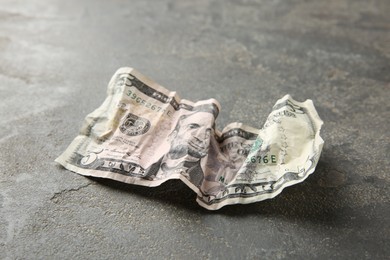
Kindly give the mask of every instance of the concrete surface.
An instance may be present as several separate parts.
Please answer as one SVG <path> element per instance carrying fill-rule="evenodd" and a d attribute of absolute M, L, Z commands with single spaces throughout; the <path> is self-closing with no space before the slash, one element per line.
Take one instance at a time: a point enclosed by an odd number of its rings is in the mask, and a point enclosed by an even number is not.
<path fill-rule="evenodd" d="M 0 259 L 160 259 L 385 259 L 390 257 L 389 127 L 390 73 L 390 2 L 386 0 L 367 1 L 349 0 L 319 1 L 203 1 L 121 1 L 44 0 L 40 1 L 0 0 Z M 173 181 L 156 188 L 147 188 L 82 177 L 57 166 L 53 161 L 68 145 L 76 135 L 85 115 L 95 109 L 103 101 L 107 84 L 114 71 L 121 66 L 131 66 L 187 99 L 196 100 L 214 97 L 221 102 L 223 108 L 217 123 L 220 129 L 229 122 L 239 121 L 260 128 L 276 100 L 288 92 L 298 100 L 312 98 L 324 123 L 322 135 L 326 143 L 316 172 L 303 183 L 286 189 L 275 199 L 248 205 L 228 206 L 216 212 L 209 212 L 196 204 L 194 193 L 179 181 Z"/>

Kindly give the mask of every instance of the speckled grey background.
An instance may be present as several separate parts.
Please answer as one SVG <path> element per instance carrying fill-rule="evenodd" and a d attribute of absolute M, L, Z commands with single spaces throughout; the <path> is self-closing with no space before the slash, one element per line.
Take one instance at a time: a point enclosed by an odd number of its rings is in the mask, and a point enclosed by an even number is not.
<path fill-rule="evenodd" d="M 40 1 L 0 0 L 0 259 L 118 259 L 122 258 L 265 259 L 384 259 L 390 257 L 389 127 L 390 73 L 390 2 L 386 0 L 367 1 L 349 0 L 321 1 L 244 1 L 122 1 L 44 0 Z M 260 128 L 276 100 L 288 93 L 298 100 L 312 99 L 325 123 L 321 134 L 326 142 L 317 170 L 304 183 L 285 189 L 283 193 L 274 199 L 248 205 L 229 206 L 215 212 L 209 212 L 196 204 L 194 193 L 180 181 L 172 181 L 156 188 L 147 188 L 82 177 L 59 167 L 53 161 L 67 146 L 77 134 L 84 116 L 99 106 L 105 97 L 106 86 L 114 71 L 121 66 L 131 66 L 168 88 L 193 101 L 214 97 L 220 101 L 223 109 L 216 124 L 220 130 L 229 122 L 239 121 Z"/>

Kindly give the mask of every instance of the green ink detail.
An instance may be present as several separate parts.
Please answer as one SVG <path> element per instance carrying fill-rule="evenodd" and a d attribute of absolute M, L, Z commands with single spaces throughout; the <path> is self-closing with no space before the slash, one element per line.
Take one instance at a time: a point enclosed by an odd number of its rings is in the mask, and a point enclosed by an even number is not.
<path fill-rule="evenodd" d="M 259 138 L 257 138 L 255 142 L 253 144 L 251 148 L 251 149 L 250 153 L 258 151 L 261 146 L 263 142 L 263 140 Z"/>

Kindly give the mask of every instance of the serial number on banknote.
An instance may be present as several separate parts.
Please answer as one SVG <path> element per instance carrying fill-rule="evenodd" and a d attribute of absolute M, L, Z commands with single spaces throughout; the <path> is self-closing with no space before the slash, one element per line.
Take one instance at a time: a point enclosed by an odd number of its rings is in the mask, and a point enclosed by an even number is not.
<path fill-rule="evenodd" d="M 249 161 L 252 163 L 261 163 L 266 164 L 273 163 L 277 163 L 277 160 L 276 155 L 267 155 L 263 156 L 252 156 Z"/>
<path fill-rule="evenodd" d="M 167 111 L 167 110 L 150 102 L 147 101 L 132 91 L 131 90 L 127 90 L 127 95 L 137 103 L 142 105 L 151 110 L 164 113 L 166 112 L 168 116 L 171 116 L 172 111 Z"/>

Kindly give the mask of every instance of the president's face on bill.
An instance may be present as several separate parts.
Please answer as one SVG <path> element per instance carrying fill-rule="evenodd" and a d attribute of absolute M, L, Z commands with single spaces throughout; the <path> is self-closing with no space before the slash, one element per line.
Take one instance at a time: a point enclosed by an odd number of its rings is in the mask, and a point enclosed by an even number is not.
<path fill-rule="evenodd" d="M 212 131 L 212 126 L 214 121 L 214 117 L 211 113 L 203 112 L 197 112 L 181 120 L 179 129 L 177 131 L 175 138 L 172 139 L 171 144 L 171 148 L 170 152 L 175 153 L 177 158 L 187 155 L 187 154 L 196 158 L 201 158 L 207 155 L 210 140 L 210 136 Z"/>

